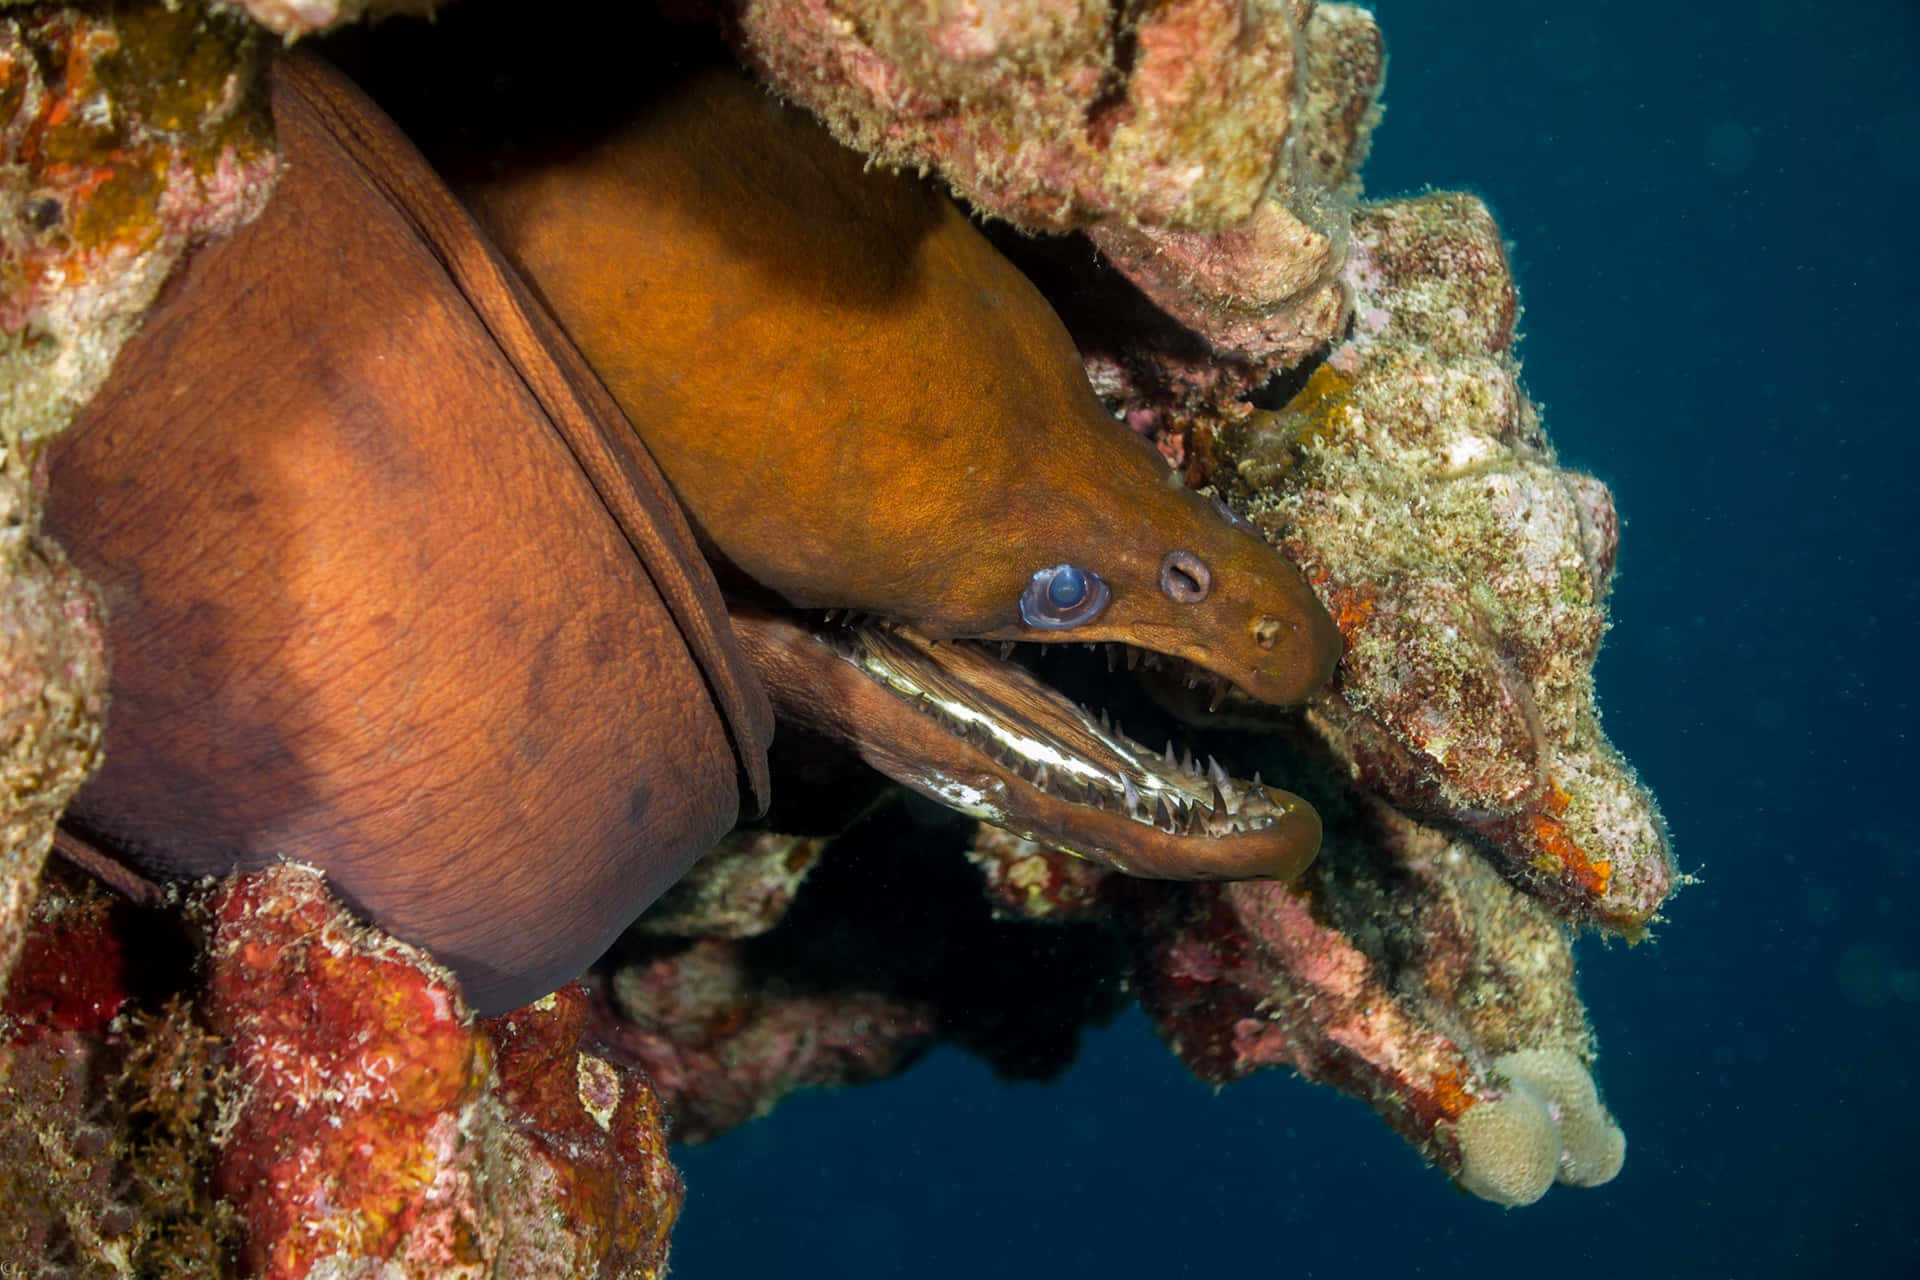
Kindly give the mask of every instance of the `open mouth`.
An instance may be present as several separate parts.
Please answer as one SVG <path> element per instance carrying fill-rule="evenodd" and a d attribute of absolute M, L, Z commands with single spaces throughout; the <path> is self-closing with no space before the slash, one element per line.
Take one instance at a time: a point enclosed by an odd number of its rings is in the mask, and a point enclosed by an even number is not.
<path fill-rule="evenodd" d="M 1016 662 L 1013 643 L 933 642 L 902 624 L 868 617 L 812 615 L 806 641 L 839 667 L 834 705 L 802 718 L 847 743 L 883 773 L 939 802 L 1022 836 L 1135 874 L 1170 879 L 1287 878 L 1305 869 L 1318 847 L 1321 824 L 1306 801 L 1260 781 L 1235 778 L 1211 756 L 1202 761 L 1168 743 L 1159 751 L 1133 739 L 1106 712 L 1075 703 Z M 1233 687 L 1215 674 L 1188 668 L 1181 660 L 1119 644 L 1103 645 L 1111 669 L 1151 667 L 1218 704 Z M 761 620 L 750 620 L 742 636 L 751 655 L 758 649 Z M 777 676 L 768 683 L 783 716 L 789 713 Z M 801 627 L 788 620 L 785 645 L 791 648 Z"/>

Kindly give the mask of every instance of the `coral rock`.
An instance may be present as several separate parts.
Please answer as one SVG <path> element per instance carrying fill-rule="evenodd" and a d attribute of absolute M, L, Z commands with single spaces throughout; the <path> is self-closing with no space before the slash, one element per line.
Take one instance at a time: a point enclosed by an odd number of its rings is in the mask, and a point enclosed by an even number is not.
<path fill-rule="evenodd" d="M 934 1014 L 923 1004 L 860 992 L 793 993 L 783 981 L 761 983 L 744 960 L 740 942 L 712 938 L 670 955 L 618 968 L 594 1029 L 619 1061 L 637 1063 L 656 1084 L 674 1123 L 676 1140 L 701 1142 L 770 1111 L 780 1098 L 799 1088 L 836 1086 L 885 1078 L 910 1063 L 931 1040 Z"/>
<path fill-rule="evenodd" d="M 1455 1123 L 1453 1136 L 1460 1153 L 1460 1184 L 1483 1198 L 1510 1207 L 1538 1200 L 1556 1180 L 1569 1186 L 1598 1186 L 1618 1174 L 1625 1157 L 1625 1138 L 1600 1101 L 1591 1076 L 1578 1058 L 1561 1048 L 1522 1050 L 1500 1056 L 1493 1065 L 1509 1082 L 1505 1092 L 1474 1105 Z"/>
<path fill-rule="evenodd" d="M 1618 1172 L 1602 1150 L 1620 1133 L 1598 1107 L 1583 1061 L 1592 1054 L 1566 930 L 1546 909 L 1510 888 L 1460 839 L 1416 823 L 1375 800 L 1355 796 L 1350 811 L 1331 810 L 1327 844 L 1316 864 L 1295 883 L 1183 887 L 1156 911 L 1146 928 L 1144 958 L 1134 984 L 1165 1038 L 1200 1077 L 1219 1084 L 1280 1063 L 1362 1099 L 1419 1150 L 1488 1198 L 1511 1204 L 1538 1197 L 1553 1182 L 1564 1145 L 1579 1146 L 1589 1186 Z M 1503 1102 L 1517 1052 L 1543 1054 L 1565 1068 L 1552 1087 L 1575 1101 L 1580 1119 L 1561 1128 L 1559 1116 L 1519 1111 Z M 1531 1135 L 1531 1161 L 1513 1155 L 1513 1144 Z M 1577 1075 L 1587 1090 L 1560 1086 Z"/>
<path fill-rule="evenodd" d="M 1103 221 L 1215 230 L 1245 221 L 1268 186 L 1291 123 L 1301 67 L 1306 0 L 1181 0 L 1157 5 L 1051 0 L 986 5 L 960 0 L 930 0 L 904 5 L 875 0 L 740 0 L 724 17 L 745 58 L 766 80 L 825 119 L 841 139 L 888 165 L 935 169 L 981 210 L 1031 230 L 1059 231 Z"/>
<path fill-rule="evenodd" d="M 378 1265 L 380 1275 L 434 1277 L 592 1273 L 655 1277 L 664 1273 L 666 1236 L 680 1203 L 680 1182 L 666 1162 L 658 1102 L 641 1076 L 579 1051 L 585 996 L 573 989 L 488 1026 L 475 1027 L 447 973 L 415 950 L 350 920 L 310 869 L 290 866 L 230 879 L 212 892 L 203 907 L 212 924 L 206 1004 L 209 1022 L 227 1042 L 238 1090 L 224 1107 L 217 1183 L 244 1220 L 246 1264 L 265 1277 L 289 1277 Z"/>
<path fill-rule="evenodd" d="M 237 1218 L 207 1188 L 213 1155 L 209 1140 L 222 1075 L 219 1050 L 186 1001 L 174 997 L 159 1008 L 141 1008 L 131 992 L 137 968 L 144 987 L 156 984 L 145 957 L 131 955 L 125 933 L 133 913 L 78 875 L 50 874 L 32 911 L 32 922 L 0 1018 L 0 1205 L 0 1275 L 88 1280 L 131 1275 L 204 1276 L 220 1275 L 237 1233 Z"/>
<path fill-rule="evenodd" d="M 823 838 L 790 836 L 742 828 L 729 834 L 641 916 L 634 926 L 643 933 L 665 937 L 751 937 L 765 932 L 779 922 L 827 842 Z"/>
<path fill-rule="evenodd" d="M 1602 636 L 1618 524 L 1604 485 L 1558 466 L 1509 353 L 1517 304 L 1496 227 L 1472 197 L 1444 194 L 1366 207 L 1356 220 L 1348 278 L 1356 297 L 1356 328 L 1278 414 L 1245 411 L 1220 425 L 1212 451 L 1217 482 L 1241 497 L 1267 536 L 1302 564 L 1344 634 L 1347 650 L 1331 691 L 1314 700 L 1312 721 L 1364 784 L 1416 813 L 1468 827 L 1496 852 L 1507 875 L 1566 915 L 1637 936 L 1670 889 L 1674 874 L 1658 811 L 1599 730 L 1590 673 Z"/>
<path fill-rule="evenodd" d="M 7 991 L 8 976 L 27 933 L 29 914 L 59 813 L 98 761 L 107 671 L 98 600 L 56 545 L 34 536 L 0 570 L 0 995 Z M 26 497 L 0 476 L 0 502 Z"/>
<path fill-rule="evenodd" d="M 97 604 L 59 551 L 40 536 L 43 482 L 36 473 L 44 448 L 94 392 L 179 255 L 192 243 L 238 226 L 262 207 L 275 169 L 263 101 L 253 90 L 260 44 L 256 31 L 237 17 L 153 1 L 112 7 L 11 6 L 0 17 L 0 986 L 26 929 L 26 915 L 59 812 L 97 760 L 106 675 Z"/>
<path fill-rule="evenodd" d="M 1059 922 L 1099 917 L 1112 909 L 1106 889 L 1116 873 L 1101 864 L 1045 847 L 985 823 L 977 828 L 967 856 L 986 878 L 986 890 L 1001 915 L 1014 918 Z"/>

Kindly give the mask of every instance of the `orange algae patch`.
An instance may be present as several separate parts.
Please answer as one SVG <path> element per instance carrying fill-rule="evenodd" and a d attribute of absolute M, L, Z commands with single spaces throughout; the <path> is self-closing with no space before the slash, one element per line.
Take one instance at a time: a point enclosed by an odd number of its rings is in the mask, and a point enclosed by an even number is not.
<path fill-rule="evenodd" d="M 1327 364 L 1322 364 L 1280 412 L 1293 429 L 1294 438 L 1303 443 L 1325 443 L 1358 420 L 1359 411 L 1353 400 L 1353 382 L 1349 377 Z"/>
<path fill-rule="evenodd" d="M 1595 896 L 1605 895 L 1613 870 L 1609 860 L 1592 860 L 1573 838 L 1559 815 L 1565 812 L 1572 798 L 1550 779 L 1536 810 L 1527 815 L 1528 829 L 1543 858 L 1571 875 L 1573 881 Z"/>
<path fill-rule="evenodd" d="M 55 279 L 70 287 L 89 282 L 114 252 L 142 254 L 156 245 L 193 201 L 174 189 L 189 174 L 205 187 L 219 183 L 222 166 L 249 165 L 271 154 L 271 133 L 263 111 L 250 109 L 262 48 L 258 33 L 244 18 L 195 6 L 147 3 L 118 6 L 109 18 L 64 11 L 18 19 L 22 46 L 46 69 L 43 90 L 34 96 L 30 64 L 19 58 L 0 61 L 0 142 L 23 171 L 25 189 L 50 212 L 0 271 L 0 294 L 12 296 Z"/>
<path fill-rule="evenodd" d="M 1437 1074 L 1433 1081 L 1429 1092 L 1447 1120 L 1456 1119 L 1479 1100 L 1466 1086 L 1465 1073 L 1456 1067 Z"/>
<path fill-rule="evenodd" d="M 1371 619 L 1376 607 L 1376 595 L 1372 587 L 1366 585 L 1346 587 L 1329 585 L 1329 574 L 1324 568 L 1316 566 L 1307 574 L 1308 578 L 1343 638 L 1349 640 Z"/>

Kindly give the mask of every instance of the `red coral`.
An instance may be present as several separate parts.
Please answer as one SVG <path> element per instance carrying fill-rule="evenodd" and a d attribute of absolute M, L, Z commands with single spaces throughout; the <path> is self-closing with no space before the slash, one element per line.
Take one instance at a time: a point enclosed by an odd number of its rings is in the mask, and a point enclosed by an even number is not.
<path fill-rule="evenodd" d="M 239 1090 L 229 1109 L 216 1185 L 242 1211 L 247 1265 L 265 1277 L 304 1277 L 322 1260 L 383 1263 L 395 1277 L 610 1273 L 644 1277 L 664 1274 L 667 1237 L 680 1204 L 681 1184 L 667 1160 L 659 1102 L 643 1077 L 580 1051 L 586 997 L 576 988 L 477 1027 L 447 973 L 412 948 L 351 921 L 309 868 L 284 867 L 232 878 L 213 891 L 206 908 L 214 929 L 207 986 L 208 1019 L 227 1038 Z"/>

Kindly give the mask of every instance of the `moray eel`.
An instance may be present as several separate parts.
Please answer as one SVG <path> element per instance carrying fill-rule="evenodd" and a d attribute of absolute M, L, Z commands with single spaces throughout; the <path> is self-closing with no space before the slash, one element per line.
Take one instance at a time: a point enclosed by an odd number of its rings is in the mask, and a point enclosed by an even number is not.
<path fill-rule="evenodd" d="M 967 812 L 1136 873 L 1187 878 L 1292 875 L 1315 853 L 1319 820 L 1297 797 L 1143 749 L 997 656 L 997 641 L 1104 642 L 1279 703 L 1298 699 L 1327 677 L 1339 640 L 1297 573 L 1256 537 L 1171 481 L 1156 454 L 1102 411 L 1048 306 L 945 199 L 906 179 L 871 174 L 816 127 L 732 76 L 700 73 L 619 132 L 582 147 L 544 139 L 516 163 L 467 171 L 466 192 L 563 321 L 562 330 L 378 108 L 325 68 L 294 57 L 275 69 L 275 114 L 288 171 L 259 221 L 188 261 L 51 462 L 51 525 L 108 598 L 115 669 L 105 768 L 78 796 L 71 829 L 145 871 L 196 876 L 292 858 L 318 863 L 348 902 L 450 965 L 481 1012 L 511 1008 L 574 976 L 765 788 L 769 709 L 837 735 L 889 774 Z M 738 592 L 726 613 L 702 548 Z"/>
<path fill-rule="evenodd" d="M 978 647 L 958 652 L 938 640 L 1076 642 L 1128 645 L 1130 666 L 1143 652 L 1268 703 L 1296 703 L 1327 679 L 1340 653 L 1339 634 L 1297 571 L 1250 530 L 1177 482 L 1155 450 L 1107 413 L 1091 391 L 1072 340 L 1045 300 L 946 197 L 907 176 L 882 174 L 732 69 L 705 65 L 614 120 L 529 130 L 521 116 L 477 129 L 484 151 L 444 148 L 444 171 L 627 411 L 713 556 L 782 606 L 852 612 L 860 626 L 807 630 L 735 608 L 736 627 L 780 714 L 838 735 L 885 772 L 958 809 L 1136 873 L 1186 878 L 1294 875 L 1318 847 L 1319 820 L 1298 797 L 1146 751 Z"/>

